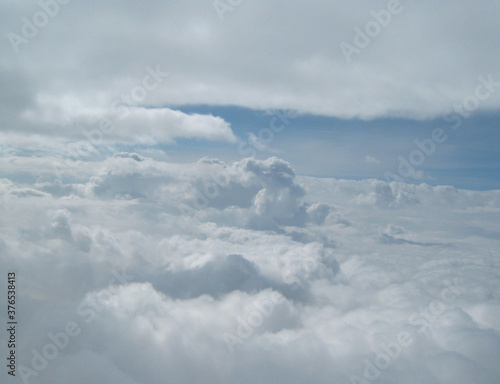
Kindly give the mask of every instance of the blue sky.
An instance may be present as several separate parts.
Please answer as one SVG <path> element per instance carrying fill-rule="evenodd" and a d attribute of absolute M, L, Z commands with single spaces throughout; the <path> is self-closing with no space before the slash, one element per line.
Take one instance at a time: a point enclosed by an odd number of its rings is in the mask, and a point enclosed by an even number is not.
<path fill-rule="evenodd" d="M 463 125 L 456 130 L 451 129 L 452 125 L 441 119 L 418 120 L 386 118 L 372 120 L 342 119 L 309 115 L 301 115 L 293 118 L 283 131 L 275 133 L 267 148 L 259 147 L 258 143 L 253 147 L 257 158 L 264 158 L 274 155 L 291 162 L 299 175 L 353 179 L 375 178 L 384 180 L 385 171 L 397 173 L 400 162 L 398 157 L 402 156 L 408 160 L 410 153 L 418 148 L 414 141 L 429 139 L 434 128 L 439 127 L 447 132 L 447 141 L 437 145 L 435 151 L 425 158 L 423 165 L 414 168 L 424 173 L 417 179 L 405 178 L 406 182 L 436 185 L 449 185 L 466 189 L 484 190 L 500 188 L 500 132 L 498 128 L 500 121 L 500 113 L 482 113 L 463 120 Z M 269 128 L 272 117 L 268 112 L 236 107 L 186 106 L 177 108 L 187 113 L 211 114 L 222 117 L 229 123 L 238 140 L 249 143 L 242 148 L 252 148 L 248 135 L 252 133 L 256 136 L 264 129 Z M 235 161 L 245 156 L 238 152 L 239 143 L 210 142 L 195 140 L 178 140 L 176 144 L 160 146 L 173 161 L 193 161 L 205 156 L 219 158 L 226 161 Z"/>

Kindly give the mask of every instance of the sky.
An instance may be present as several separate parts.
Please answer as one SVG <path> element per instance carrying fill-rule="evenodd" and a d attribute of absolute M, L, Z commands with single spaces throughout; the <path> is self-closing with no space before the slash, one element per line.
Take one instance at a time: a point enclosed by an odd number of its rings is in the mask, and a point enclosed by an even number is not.
<path fill-rule="evenodd" d="M 500 3 L 488 1 L 304 1 L 222 0 L 205 1 L 57 0 L 23 1 L 4 0 L 0 4 L 0 277 L 15 288 L 14 315 L 6 311 L 11 295 L 2 290 L 0 301 L 2 383 L 109 383 L 132 384 L 181 383 L 447 384 L 498 383 L 500 378 L 500 289 L 499 285 L 500 197 L 500 52 L 498 48 Z M 8 329 L 10 315 L 19 322 Z"/>
<path fill-rule="evenodd" d="M 2 135 L 37 133 L 37 141 L 85 139 L 84 129 L 91 132 L 99 118 L 117 119 L 115 131 L 104 134 L 103 141 L 133 145 L 138 124 L 148 137 L 143 142 L 156 145 L 176 161 L 203 157 L 207 140 L 211 144 L 243 142 L 270 124 L 262 117 L 269 110 L 292 111 L 298 115 L 283 134 L 277 135 L 269 147 L 297 164 L 299 174 L 328 177 L 385 179 L 384 172 L 393 172 L 399 165 L 398 155 L 408 158 L 414 148 L 414 141 L 429 137 L 434 127 L 450 128 L 459 117 L 462 123 L 406 181 L 481 190 L 498 188 L 498 106 L 500 102 L 497 39 L 499 6 L 494 2 L 408 2 L 361 1 L 348 5 L 333 1 L 305 5 L 301 2 L 209 2 L 152 1 L 140 6 L 133 1 L 79 2 L 17 2 L 3 2 L 1 51 L 2 85 Z M 203 127 L 172 129 L 173 111 L 186 111 L 190 114 L 199 113 L 206 119 Z M 220 148 L 221 156 L 233 161 L 243 157 L 228 146 Z M 123 121 L 118 106 L 136 107 L 132 116 Z M 158 74 L 149 80 L 149 90 L 139 89 L 149 70 Z M 192 139 L 201 144 L 197 146 L 181 139 Z M 257 154 L 267 156 L 269 151 L 262 150 Z M 5 145 L 15 138 L 1 140 Z"/>

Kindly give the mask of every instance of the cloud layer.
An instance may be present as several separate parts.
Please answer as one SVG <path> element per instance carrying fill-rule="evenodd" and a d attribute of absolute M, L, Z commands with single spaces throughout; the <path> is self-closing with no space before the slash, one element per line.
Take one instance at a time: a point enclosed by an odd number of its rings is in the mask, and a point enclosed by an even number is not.
<path fill-rule="evenodd" d="M 245 159 L 229 165 L 213 158 L 182 166 L 124 152 L 101 161 L 89 163 L 74 162 L 61 176 L 41 157 L 2 157 L 4 176 L 0 184 L 2 200 L 1 271 L 18 270 L 20 316 L 22 320 L 18 360 L 29 383 L 98 382 L 143 383 L 216 383 L 273 383 L 284 380 L 296 383 L 366 382 L 409 383 L 496 383 L 500 374 L 497 363 L 500 356 L 498 258 L 500 191 L 479 192 L 372 180 L 358 181 L 296 177 L 291 165 L 275 157 L 265 160 Z M 25 165 L 24 174 L 9 172 L 8 164 Z M 53 359 L 37 360 L 35 354 L 57 354 Z M 208 201 L 197 205 L 194 200 L 202 195 Z M 45 346 L 57 343 L 62 346 L 55 351 Z"/>
<path fill-rule="evenodd" d="M 39 4 L 3 2 L 1 32 L 3 37 L 1 67 L 5 81 L 0 98 L 7 113 L 1 119 L 21 128 L 23 113 L 40 110 L 52 116 L 70 111 L 80 114 L 93 109 L 106 109 L 116 99 L 143 105 L 160 107 L 190 104 L 232 105 L 261 109 L 274 108 L 294 109 L 300 112 L 348 118 L 399 117 L 422 118 L 439 116 L 475 93 L 481 76 L 491 75 L 496 85 L 500 79 L 496 64 L 499 60 L 496 39 L 500 28 L 495 18 L 499 11 L 498 4 L 483 0 L 472 4 L 466 1 L 438 4 L 432 1 L 364 1 L 353 4 L 338 1 L 309 4 L 297 1 L 277 1 L 270 4 L 263 1 L 242 2 L 226 11 L 222 23 L 212 2 L 194 5 L 179 1 L 152 1 L 145 7 L 138 7 L 134 2 L 111 0 L 105 4 L 69 2 L 58 6 L 59 11 L 34 33 L 27 28 L 37 13 L 44 12 Z M 500 98 L 497 92 L 480 102 L 479 109 L 483 111 L 499 108 Z M 144 80 L 149 68 L 170 74 L 157 84 L 154 79 Z M 341 48 L 342 43 L 349 44 L 359 51 L 347 60 Z M 9 33 L 27 40 L 16 45 L 9 41 Z M 399 12 L 387 16 L 388 9 L 395 7 Z M 137 89 L 142 86 L 149 88 L 145 93 Z"/>

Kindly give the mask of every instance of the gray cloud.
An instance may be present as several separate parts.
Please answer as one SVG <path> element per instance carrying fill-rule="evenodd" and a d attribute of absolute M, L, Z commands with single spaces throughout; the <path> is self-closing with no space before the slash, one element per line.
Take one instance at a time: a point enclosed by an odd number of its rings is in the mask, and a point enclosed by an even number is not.
<path fill-rule="evenodd" d="M 19 88 L 19 81 L 9 81 L 2 90 L 4 100 L 12 100 L 12 95 L 18 95 L 15 109 L 20 112 L 42 107 L 45 114 L 63 107 L 82 114 L 85 110 L 108 108 L 110 103 L 140 84 L 146 67 L 158 65 L 171 76 L 146 96 L 145 104 L 157 106 L 189 104 L 235 105 L 253 108 L 282 108 L 331 116 L 364 118 L 394 116 L 422 118 L 439 115 L 474 92 L 480 75 L 500 79 L 497 69 L 498 56 L 494 36 L 498 36 L 498 25 L 493 17 L 498 11 L 498 6 L 490 2 L 441 4 L 429 1 L 415 3 L 401 1 L 403 12 L 393 16 L 390 23 L 351 63 L 347 63 L 338 44 L 342 42 L 353 43 L 356 27 L 362 28 L 374 18 L 369 11 L 387 9 L 387 1 L 347 4 L 336 2 L 306 5 L 300 2 L 255 2 L 241 5 L 221 23 L 211 3 L 193 5 L 176 1 L 149 3 L 145 9 L 140 9 L 132 2 L 108 1 L 104 4 L 70 2 L 32 39 L 15 54 L 6 37 L 3 46 L 3 68 L 11 72 L 10 79 L 29 78 L 32 85 Z M 10 32 L 21 33 L 23 15 L 30 19 L 40 8 L 36 4 L 22 6 L 7 1 L 2 5 L 5 22 L 2 29 L 4 37 Z M 481 111 L 498 107 L 499 95 L 495 94 L 480 104 Z M 21 127 L 22 115 L 17 115 L 16 126 Z M 75 63 L 79 63 L 79 70 L 75 72 Z M 55 100 L 68 102 L 55 104 Z"/>

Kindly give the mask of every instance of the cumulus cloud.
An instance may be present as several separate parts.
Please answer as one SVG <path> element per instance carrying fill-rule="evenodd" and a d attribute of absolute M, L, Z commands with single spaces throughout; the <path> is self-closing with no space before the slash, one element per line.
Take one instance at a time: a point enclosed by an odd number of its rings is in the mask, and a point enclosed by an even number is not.
<path fill-rule="evenodd" d="M 22 179 L 2 178 L 0 187 L 3 198 L 0 269 L 17 271 L 22 338 L 18 347 L 18 364 L 38 374 L 28 376 L 28 382 L 37 383 L 105 381 L 131 383 L 159 383 L 168 380 L 176 383 L 227 382 L 233 383 L 274 382 L 284 377 L 293 382 L 374 382 L 370 377 L 391 382 L 469 383 L 478 378 L 485 383 L 496 383 L 500 374 L 497 363 L 500 354 L 498 289 L 498 256 L 500 197 L 499 191 L 471 191 L 425 185 L 296 177 L 290 164 L 276 157 L 265 160 L 246 159 L 230 164 L 214 159 L 202 159 L 197 163 L 178 165 L 122 151 L 104 160 L 86 164 L 86 174 L 74 167 L 61 179 L 49 168 L 43 182 L 35 177 L 46 162 L 45 158 L 28 158 L 33 165 Z M 180 209 L 211 180 L 220 190 L 207 205 Z M 47 352 L 46 346 L 66 332 L 68 342 L 45 366 L 34 357 Z M 82 370 L 80 364 L 95 364 L 96 370 Z"/>

